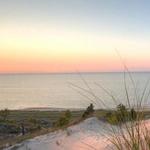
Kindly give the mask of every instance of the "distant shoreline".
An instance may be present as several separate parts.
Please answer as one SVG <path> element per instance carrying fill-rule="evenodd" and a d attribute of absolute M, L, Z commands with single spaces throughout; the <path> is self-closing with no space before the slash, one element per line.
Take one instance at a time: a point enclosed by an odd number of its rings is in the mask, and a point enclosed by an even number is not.
<path fill-rule="evenodd" d="M 63 111 L 67 110 L 76 111 L 81 111 L 87 109 L 85 108 L 61 108 L 47 107 L 27 107 L 29 108 L 15 109 L 14 108 L 14 112 L 15 110 L 20 111 Z M 13 109 L 12 110 L 13 112 Z"/>
<path fill-rule="evenodd" d="M 5 73 L 0 73 L 0 75 L 57 75 L 61 74 L 59 75 L 66 74 L 81 74 L 79 73 L 84 74 L 98 74 L 113 73 L 123 73 L 127 71 L 98 71 L 96 72 L 97 71 L 93 72 L 95 71 L 91 72 L 86 71 L 88 72 L 84 72 L 80 71 L 82 72 L 13 72 L 15 73 L 11 72 Z M 138 71 L 128 71 L 131 73 L 150 73 L 150 70 L 148 71 L 149 70 L 145 71 L 140 71 L 136 70 Z"/>
<path fill-rule="evenodd" d="M 73 111 L 84 111 L 86 108 L 87 107 L 83 108 L 69 108 L 71 107 L 67 108 L 61 108 L 57 107 L 59 108 L 55 107 L 28 107 L 26 108 L 11 109 L 8 110 L 12 111 L 55 111 L 53 112 L 58 111 L 59 112 L 60 111 L 64 111 L 68 110 Z M 135 107 L 133 108 L 137 111 L 150 111 L 150 106 L 142 106 L 144 107 L 140 109 Z M 111 111 L 116 109 L 114 108 L 106 108 L 108 109 L 102 108 L 95 108 L 95 110 L 110 110 Z"/>

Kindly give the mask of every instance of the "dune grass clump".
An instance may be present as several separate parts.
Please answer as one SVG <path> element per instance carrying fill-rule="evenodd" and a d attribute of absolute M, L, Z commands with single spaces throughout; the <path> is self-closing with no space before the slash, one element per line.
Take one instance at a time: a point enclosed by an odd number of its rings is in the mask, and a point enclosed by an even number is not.
<path fill-rule="evenodd" d="M 109 136 L 108 139 L 110 142 L 112 146 L 112 149 L 117 150 L 150 150 L 150 131 L 148 126 L 145 120 L 141 119 L 140 116 L 142 114 L 138 114 L 136 120 L 130 120 L 129 122 L 125 122 L 122 124 L 118 124 L 117 126 L 117 130 L 114 130 L 112 126 L 111 128 L 110 126 L 111 132 L 110 138 Z"/>
<path fill-rule="evenodd" d="M 85 97 L 88 101 L 93 103 L 95 106 L 99 106 L 104 108 L 107 112 L 104 120 L 105 120 L 110 124 L 106 128 L 108 135 L 105 135 L 108 141 L 108 148 L 109 146 L 111 150 L 150 150 L 150 125 L 148 121 L 146 120 L 145 116 L 145 112 L 144 105 L 148 103 L 150 92 L 148 88 L 149 82 L 147 82 L 145 86 L 142 90 L 138 91 L 137 89 L 138 89 L 133 78 L 131 73 L 129 72 L 127 67 L 124 65 L 125 69 L 128 71 L 124 73 L 124 85 L 125 97 L 124 104 L 120 103 L 118 99 L 113 94 L 99 84 L 97 83 L 94 84 L 97 86 L 101 89 L 111 98 L 114 103 L 116 107 L 117 108 L 110 109 L 102 98 L 96 95 L 84 78 L 80 75 L 83 82 L 86 86 L 86 88 L 80 87 L 71 83 L 72 88 L 76 90 L 79 94 Z M 127 74 L 131 83 L 133 92 L 133 98 L 130 94 L 131 91 L 129 90 L 127 85 L 126 74 Z"/>
<path fill-rule="evenodd" d="M 150 130 L 149 121 L 146 120 L 145 115 L 145 111 L 144 106 L 147 102 L 149 98 L 150 90 L 148 90 L 148 81 L 146 84 L 142 92 L 141 93 L 143 94 L 138 94 L 137 89 L 135 85 L 135 83 L 131 75 L 130 74 L 130 78 L 132 82 L 134 88 L 133 88 L 135 92 L 134 93 L 134 98 L 135 96 L 134 102 L 130 97 L 129 90 L 127 89 L 126 80 L 125 83 L 125 93 L 127 101 L 127 107 L 121 104 L 117 106 L 116 111 L 115 110 L 116 114 L 117 126 L 116 124 L 117 130 L 114 130 L 113 127 L 110 127 L 111 131 L 110 137 L 108 139 L 112 145 L 112 149 L 117 150 L 150 150 Z M 135 110 L 136 108 L 136 112 Z"/>

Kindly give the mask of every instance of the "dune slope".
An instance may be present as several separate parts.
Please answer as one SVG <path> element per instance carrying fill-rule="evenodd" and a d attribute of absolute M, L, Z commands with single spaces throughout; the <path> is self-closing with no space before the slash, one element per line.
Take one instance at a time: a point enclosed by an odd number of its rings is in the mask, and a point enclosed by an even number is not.
<path fill-rule="evenodd" d="M 78 150 L 90 150 L 92 149 L 97 150 L 101 150 L 108 149 L 108 145 L 107 147 L 108 142 L 104 135 L 106 135 L 107 134 L 105 129 L 104 129 L 107 125 L 96 118 L 94 117 L 87 119 L 77 125 L 72 126 L 63 131 L 61 130 L 41 136 L 35 138 L 24 142 L 18 145 L 14 145 L 17 150 Z M 11 147 L 6 150 L 11 150 L 15 147 Z"/>

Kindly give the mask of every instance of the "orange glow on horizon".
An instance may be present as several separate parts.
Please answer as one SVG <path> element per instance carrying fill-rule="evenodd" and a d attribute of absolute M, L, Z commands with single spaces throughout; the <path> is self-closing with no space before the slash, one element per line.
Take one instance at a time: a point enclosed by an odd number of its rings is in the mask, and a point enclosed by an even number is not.
<path fill-rule="evenodd" d="M 31 26 L 30 28 L 24 27 L 6 27 L 0 27 L 0 73 L 7 73 L 42 72 L 76 72 L 76 70 L 83 72 L 95 72 L 102 71 L 100 72 L 115 71 L 123 71 L 123 67 L 119 58 L 116 53 L 115 48 L 117 47 L 120 51 L 128 67 L 134 70 L 139 70 L 143 69 L 147 70 L 150 69 L 149 61 L 150 53 L 149 48 L 150 50 L 149 40 L 137 38 L 135 43 L 135 39 L 129 38 L 124 37 L 124 38 L 115 36 L 110 34 L 109 36 L 101 36 L 98 32 L 97 34 L 85 33 L 81 31 L 77 32 L 65 29 L 61 29 L 57 30 L 53 27 L 50 29 L 45 27 L 39 29 L 38 27 L 33 29 Z M 145 49 L 142 53 L 141 49 Z"/>

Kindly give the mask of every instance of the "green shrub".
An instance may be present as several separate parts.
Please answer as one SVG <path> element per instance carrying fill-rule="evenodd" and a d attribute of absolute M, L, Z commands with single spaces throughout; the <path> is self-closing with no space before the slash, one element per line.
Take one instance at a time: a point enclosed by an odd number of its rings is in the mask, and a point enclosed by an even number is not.
<path fill-rule="evenodd" d="M 120 124 L 124 123 L 128 121 L 132 121 L 136 120 L 137 116 L 137 112 L 133 109 L 135 108 L 131 108 L 131 110 L 128 110 L 123 104 L 119 104 L 116 108 L 116 111 L 110 112 L 108 112 L 105 116 L 107 121 L 111 124 L 117 124 L 121 123 Z"/>
<path fill-rule="evenodd" d="M 84 113 L 83 112 L 82 118 L 85 118 L 93 114 L 94 112 L 94 107 L 92 103 L 91 102 L 90 106 L 88 106 Z"/>
<path fill-rule="evenodd" d="M 70 120 L 72 116 L 71 112 L 69 111 L 71 110 L 68 110 L 64 112 L 60 117 L 56 123 L 56 126 L 61 127 L 63 127 L 69 124 Z"/>
<path fill-rule="evenodd" d="M 126 122 L 129 118 L 128 117 L 129 115 L 127 109 L 123 104 L 119 104 L 117 107 L 117 111 L 116 114 L 118 122 L 122 122 L 120 123 Z"/>
<path fill-rule="evenodd" d="M 72 115 L 70 111 L 71 110 L 67 110 L 67 112 L 66 110 L 64 116 L 69 119 L 71 119 Z"/>
<path fill-rule="evenodd" d="M 118 119 L 116 113 L 111 112 L 107 112 L 109 113 L 106 113 L 105 117 L 106 121 L 110 123 L 111 124 L 116 125 L 114 124 L 118 124 Z"/>

